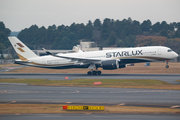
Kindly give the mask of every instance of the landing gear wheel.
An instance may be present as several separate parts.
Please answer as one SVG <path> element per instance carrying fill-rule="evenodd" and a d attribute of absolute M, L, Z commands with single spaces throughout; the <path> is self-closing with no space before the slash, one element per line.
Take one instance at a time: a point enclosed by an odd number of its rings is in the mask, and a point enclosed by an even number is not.
<path fill-rule="evenodd" d="M 92 74 L 95 75 L 96 75 L 97 72 L 96 71 L 92 71 Z"/>
<path fill-rule="evenodd" d="M 169 65 L 166 65 L 166 68 L 169 68 Z"/>
<path fill-rule="evenodd" d="M 97 74 L 100 75 L 101 73 L 101 71 L 97 71 Z"/>
<path fill-rule="evenodd" d="M 169 68 L 168 61 L 166 61 L 166 68 Z"/>
<path fill-rule="evenodd" d="M 88 71 L 87 74 L 90 75 L 93 73 L 90 71 Z"/>
<path fill-rule="evenodd" d="M 88 70 L 87 75 L 101 75 L 101 71 L 89 71 Z"/>

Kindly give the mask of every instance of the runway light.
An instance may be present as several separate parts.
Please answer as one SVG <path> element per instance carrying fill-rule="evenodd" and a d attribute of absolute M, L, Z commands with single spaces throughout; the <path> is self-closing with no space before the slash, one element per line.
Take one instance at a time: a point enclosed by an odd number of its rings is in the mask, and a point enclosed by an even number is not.
<path fill-rule="evenodd" d="M 66 80 L 69 78 L 66 76 L 65 79 Z"/>
<path fill-rule="evenodd" d="M 101 85 L 103 83 L 101 82 L 94 82 L 94 85 Z"/>

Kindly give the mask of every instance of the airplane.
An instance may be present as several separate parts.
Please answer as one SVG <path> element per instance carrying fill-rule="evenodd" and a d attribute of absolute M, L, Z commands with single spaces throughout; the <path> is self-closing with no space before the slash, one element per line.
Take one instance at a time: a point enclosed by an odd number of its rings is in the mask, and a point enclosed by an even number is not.
<path fill-rule="evenodd" d="M 49 55 L 43 56 L 38 56 L 16 37 L 8 37 L 8 38 L 20 59 L 16 60 L 15 59 L 15 64 L 27 65 L 28 66 L 47 68 L 54 69 L 58 69 L 79 68 L 87 68 L 91 70 L 86 73 L 89 75 L 100 75 L 102 71 L 98 71 L 98 68 L 102 68 L 105 70 L 112 70 L 126 67 L 126 64 L 135 63 L 147 62 L 166 61 L 166 68 L 169 68 L 168 61 L 177 57 L 178 57 L 178 54 L 169 48 L 164 46 L 155 46 L 141 47 L 125 48 L 109 50 L 85 52 L 77 48 L 79 50 L 75 53 L 71 53 L 63 54 L 62 53 L 54 54 L 50 53 L 50 52 L 43 48 L 43 50 Z"/>

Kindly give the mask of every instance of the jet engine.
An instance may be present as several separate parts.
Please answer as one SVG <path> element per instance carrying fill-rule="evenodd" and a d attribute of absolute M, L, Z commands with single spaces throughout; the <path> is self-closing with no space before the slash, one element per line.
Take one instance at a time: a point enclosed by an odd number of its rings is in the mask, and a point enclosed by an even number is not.
<path fill-rule="evenodd" d="M 118 69 L 119 67 L 119 60 L 118 59 L 116 60 L 112 60 L 102 61 L 102 65 L 101 63 L 103 69 L 105 70 L 109 70 Z"/>

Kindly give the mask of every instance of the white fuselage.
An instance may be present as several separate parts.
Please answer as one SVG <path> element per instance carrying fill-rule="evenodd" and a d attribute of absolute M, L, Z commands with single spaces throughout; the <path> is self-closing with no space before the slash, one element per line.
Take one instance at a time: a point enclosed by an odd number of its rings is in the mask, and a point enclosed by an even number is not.
<path fill-rule="evenodd" d="M 178 56 L 175 52 L 170 49 L 170 48 L 162 46 L 153 46 L 149 47 L 144 47 L 126 48 L 110 50 L 99 51 L 85 52 L 76 53 L 60 54 L 56 54 L 62 56 L 74 58 L 73 57 L 83 58 L 91 60 L 91 59 L 96 60 L 96 59 L 100 61 L 95 62 L 95 64 L 101 64 L 102 61 L 114 59 L 118 59 L 121 63 L 122 64 L 135 63 L 142 62 L 146 62 L 163 61 L 172 59 Z M 29 65 L 45 67 L 59 67 L 73 65 L 79 65 L 79 66 L 83 65 L 90 64 L 89 62 L 83 62 L 76 60 L 69 59 L 56 57 L 49 55 L 45 56 L 37 57 L 29 59 L 30 64 Z"/>
<path fill-rule="evenodd" d="M 127 48 L 108 50 L 101 51 L 83 52 L 82 51 L 78 49 L 78 53 L 57 54 L 53 54 L 43 48 L 44 51 L 50 55 L 44 56 L 38 56 L 16 37 L 8 37 L 9 41 L 11 42 L 12 46 L 16 52 L 20 59 L 15 61 L 16 64 L 29 65 L 27 66 L 41 67 L 55 69 L 79 68 L 87 68 L 92 70 L 87 72 L 88 75 L 100 75 L 102 71 L 98 71 L 98 68 L 101 67 L 105 70 L 111 70 L 121 68 L 125 68 L 126 64 L 133 63 L 147 62 L 162 61 L 170 60 L 174 58 L 178 57 L 178 54 L 171 50 L 170 48 L 162 46 L 139 47 L 131 48 Z M 169 68 L 168 63 L 165 68 Z"/>

